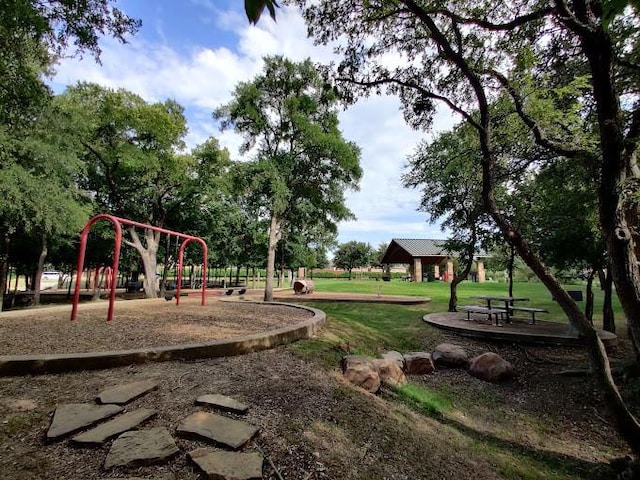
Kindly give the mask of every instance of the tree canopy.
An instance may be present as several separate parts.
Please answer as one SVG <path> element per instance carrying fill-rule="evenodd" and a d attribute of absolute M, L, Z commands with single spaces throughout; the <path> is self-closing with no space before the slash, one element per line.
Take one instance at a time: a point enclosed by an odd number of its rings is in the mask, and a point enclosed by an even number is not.
<path fill-rule="evenodd" d="M 384 92 L 399 95 L 408 124 L 422 128 L 430 127 L 438 103 L 445 105 L 477 131 L 483 180 L 482 198 L 486 208 L 501 232 L 547 288 L 585 339 L 594 370 L 618 420 L 618 427 L 635 451 L 640 451 L 640 424 L 626 407 L 612 379 L 603 346 L 588 319 L 540 259 L 525 236 L 510 219 L 496 195 L 496 170 L 501 157 L 518 158 L 518 149 L 502 153 L 497 147 L 496 128 L 504 119 L 491 111 L 493 101 L 502 97 L 536 146 L 554 156 L 578 159 L 593 163 L 599 171 L 599 219 L 618 295 L 627 316 L 635 345 L 640 345 L 640 267 L 635 246 L 640 244 L 637 195 L 640 172 L 635 159 L 640 128 L 640 109 L 635 94 L 638 76 L 637 59 L 637 11 L 632 7 L 625 16 L 626 2 L 555 1 L 544 3 L 527 0 L 507 3 L 454 1 L 448 2 L 402 0 L 397 2 L 328 1 L 301 2 L 311 36 L 321 43 L 336 42 L 342 58 L 333 71 L 345 98 Z M 595 138 L 599 148 L 593 149 Z"/>
<path fill-rule="evenodd" d="M 335 267 L 347 270 L 350 280 L 353 269 L 363 267 L 370 265 L 374 252 L 372 248 L 368 243 L 355 241 L 351 241 L 346 243 L 340 244 L 334 254 L 333 261 Z"/>
<path fill-rule="evenodd" d="M 244 166 L 245 186 L 269 220 L 269 243 L 265 300 L 271 300 L 276 245 L 287 228 L 292 225 L 299 231 L 310 231 L 320 224 L 323 230 L 333 232 L 337 231 L 337 222 L 353 216 L 345 204 L 345 190 L 357 188 L 362 173 L 359 162 L 360 152 L 355 144 L 344 139 L 338 127 L 335 92 L 322 79 L 309 59 L 298 64 L 278 56 L 265 58 L 264 72 L 252 81 L 240 83 L 234 90 L 234 100 L 214 111 L 214 117 L 221 121 L 221 129 L 232 128 L 243 136 L 242 153 L 251 152 L 255 158 Z"/>

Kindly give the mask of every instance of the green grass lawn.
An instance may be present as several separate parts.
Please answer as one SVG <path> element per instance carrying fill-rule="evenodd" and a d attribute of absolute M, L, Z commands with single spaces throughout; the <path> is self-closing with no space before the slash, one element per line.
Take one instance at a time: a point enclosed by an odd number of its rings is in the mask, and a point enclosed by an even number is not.
<path fill-rule="evenodd" d="M 443 282 L 429 282 L 417 283 L 394 280 L 387 282 L 382 282 L 371 280 L 314 279 L 316 291 L 358 293 L 390 295 L 401 295 L 427 297 L 431 299 L 431 303 L 422 307 L 427 312 L 447 311 L 450 291 L 450 284 Z M 548 309 L 549 314 L 540 314 L 538 318 L 552 321 L 567 322 L 566 316 L 544 286 L 537 282 L 520 282 L 514 284 L 514 295 L 529 298 L 529 302 L 522 302 L 521 305 Z M 474 295 L 507 295 L 509 286 L 505 283 L 490 282 L 480 283 L 465 282 L 460 283 L 457 293 L 459 305 L 472 304 L 483 304 L 481 300 L 469 298 Z M 594 290 L 594 325 L 602 325 L 602 311 L 603 293 L 596 284 Z M 620 329 L 625 324 L 621 307 L 616 296 L 613 305 L 617 325 Z M 586 285 L 565 285 L 566 290 L 581 290 L 586 298 Z M 585 301 L 577 302 L 583 309 Z"/>

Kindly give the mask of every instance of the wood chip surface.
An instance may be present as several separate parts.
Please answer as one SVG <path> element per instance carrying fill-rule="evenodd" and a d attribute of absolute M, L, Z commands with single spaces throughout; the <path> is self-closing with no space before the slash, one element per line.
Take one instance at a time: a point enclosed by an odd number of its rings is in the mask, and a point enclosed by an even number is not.
<path fill-rule="evenodd" d="M 179 306 L 163 299 L 143 300 L 124 300 L 115 302 L 113 322 L 106 322 L 108 301 L 79 305 L 77 320 L 70 321 L 71 306 L 59 306 L 4 313 L 0 314 L 0 355 L 71 353 L 133 349 L 212 341 L 254 334 L 297 324 L 311 317 L 313 313 L 294 307 L 237 301 L 230 302 L 209 298 L 206 306 L 201 306 L 198 298 L 183 297 Z"/>

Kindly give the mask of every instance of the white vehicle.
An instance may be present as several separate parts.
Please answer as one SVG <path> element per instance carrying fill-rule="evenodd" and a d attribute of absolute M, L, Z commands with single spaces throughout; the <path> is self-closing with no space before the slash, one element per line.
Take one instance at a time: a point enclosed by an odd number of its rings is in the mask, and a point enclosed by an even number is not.
<path fill-rule="evenodd" d="M 56 289 L 58 286 L 58 282 L 60 277 L 63 273 L 56 271 L 46 271 L 42 273 L 40 285 L 40 290 Z"/>

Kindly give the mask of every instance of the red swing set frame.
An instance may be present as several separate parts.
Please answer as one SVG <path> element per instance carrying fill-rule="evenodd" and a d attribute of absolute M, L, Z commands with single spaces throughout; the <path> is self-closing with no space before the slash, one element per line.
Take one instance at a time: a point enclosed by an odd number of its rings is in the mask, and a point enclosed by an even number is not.
<path fill-rule="evenodd" d="M 109 220 L 114 226 L 116 235 L 112 269 L 112 279 L 110 289 L 108 316 L 107 321 L 112 322 L 115 298 L 118 269 L 122 238 L 122 225 L 138 227 L 175 236 L 184 239 L 180 246 L 178 258 L 178 280 L 176 284 L 176 305 L 180 305 L 180 296 L 184 250 L 187 244 L 193 241 L 200 243 L 203 249 L 203 259 L 201 305 L 206 305 L 206 282 L 208 255 L 208 249 L 205 241 L 201 238 L 122 218 L 107 214 L 98 214 L 90 219 L 82 230 L 80 238 L 80 245 L 77 262 L 77 275 L 73 298 L 73 304 L 70 321 L 76 320 L 80 293 L 80 286 L 89 232 L 94 223 L 101 220 Z"/>

